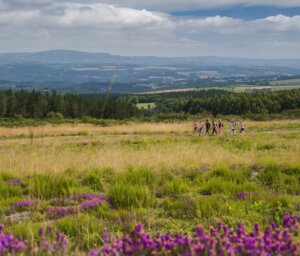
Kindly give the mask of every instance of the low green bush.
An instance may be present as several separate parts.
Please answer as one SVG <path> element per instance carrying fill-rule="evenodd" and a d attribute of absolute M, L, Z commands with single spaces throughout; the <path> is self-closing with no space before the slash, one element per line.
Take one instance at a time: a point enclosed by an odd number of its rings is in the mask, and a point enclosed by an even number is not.
<path fill-rule="evenodd" d="M 7 199 L 15 197 L 21 197 L 23 195 L 24 191 L 22 187 L 18 185 L 18 186 L 8 184 L 4 181 L 1 181 L 0 179 L 0 199 Z"/>
<path fill-rule="evenodd" d="M 200 194 L 205 195 L 223 194 L 226 195 L 234 195 L 239 192 L 258 192 L 261 190 L 258 184 L 254 182 L 248 181 L 246 181 L 242 183 L 238 183 L 231 181 L 229 181 L 221 177 L 212 177 L 208 179 L 201 185 L 200 186 L 199 190 Z"/>
<path fill-rule="evenodd" d="M 167 215 L 168 216 L 173 218 L 184 219 L 193 219 L 197 217 L 198 215 L 198 207 L 197 200 L 190 196 L 185 196 L 178 198 L 175 200 L 168 197 L 164 199 L 163 203 L 163 207 Z"/>
<path fill-rule="evenodd" d="M 74 187 L 79 186 L 78 181 L 74 178 L 70 177 L 66 177 L 62 175 L 42 174 L 33 174 L 28 180 L 28 192 L 31 197 L 42 199 L 48 199 L 56 197 L 67 196 L 71 194 L 72 187 Z"/>
<path fill-rule="evenodd" d="M 86 186 L 90 187 L 93 191 L 97 192 L 99 191 L 103 191 L 104 185 L 104 183 L 102 175 L 101 170 L 95 169 L 94 170 L 88 171 L 84 176 L 82 180 L 82 184 L 85 186 Z"/>
<path fill-rule="evenodd" d="M 129 209 L 132 208 L 147 207 L 151 207 L 154 205 L 155 199 L 151 193 L 148 187 L 146 186 L 133 185 L 124 183 L 116 183 L 109 188 L 109 198 L 114 208 L 125 208 Z"/>
<path fill-rule="evenodd" d="M 59 220 L 56 226 L 59 230 L 68 236 L 72 238 L 75 249 L 85 250 L 86 251 L 90 250 L 103 242 L 102 234 L 105 227 L 105 223 L 98 220 L 98 218 L 92 215 L 83 214 L 79 214 L 76 216 L 69 216 Z"/>
<path fill-rule="evenodd" d="M 120 176 L 120 181 L 123 182 L 134 185 L 146 185 L 152 188 L 154 188 L 157 183 L 157 176 L 152 169 L 144 167 L 138 168 L 136 169 L 132 167 L 128 167 L 128 171 L 124 173 L 124 174 Z"/>
<path fill-rule="evenodd" d="M 189 186 L 181 179 L 177 178 L 172 181 L 166 182 L 161 186 L 157 188 L 156 195 L 160 197 L 163 196 L 167 195 L 168 196 L 175 197 L 189 191 Z"/>

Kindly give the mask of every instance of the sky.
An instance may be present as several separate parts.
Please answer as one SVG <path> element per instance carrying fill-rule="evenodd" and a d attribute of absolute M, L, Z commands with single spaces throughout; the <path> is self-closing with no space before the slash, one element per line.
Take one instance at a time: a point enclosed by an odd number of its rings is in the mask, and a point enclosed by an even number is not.
<path fill-rule="evenodd" d="M 140 56 L 218 56 L 246 58 L 300 58 L 300 0 L 144 0 L 65 0 L 0 0 L 0 52 L 33 52 L 47 50 L 62 49 L 92 52 L 104 52 L 121 55 Z"/>

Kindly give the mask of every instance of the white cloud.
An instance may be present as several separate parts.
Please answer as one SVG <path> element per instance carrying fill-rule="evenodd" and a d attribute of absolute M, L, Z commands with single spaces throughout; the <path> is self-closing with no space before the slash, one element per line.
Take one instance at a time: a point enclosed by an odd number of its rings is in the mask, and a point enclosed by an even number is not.
<path fill-rule="evenodd" d="M 252 56 L 259 53 L 253 49 L 261 46 L 260 53 L 266 57 L 272 55 L 275 50 L 278 52 L 282 48 L 285 55 L 300 57 L 300 35 L 300 16 L 289 17 L 282 15 L 273 16 L 255 20 L 246 20 L 217 16 L 201 18 L 190 18 L 173 16 L 162 12 L 156 12 L 139 9 L 96 3 L 85 4 L 79 3 L 61 3 L 57 3 L 37 8 L 25 8 L 0 10 L 0 50 L 5 51 L 31 51 L 60 48 L 90 51 L 104 51 L 129 55 L 217 55 Z M 290 41 L 294 51 L 299 50 L 295 52 L 289 52 L 285 49 Z M 43 1 L 36 1 L 40 5 Z M 1 0 L 0 5 L 4 6 Z"/>
<path fill-rule="evenodd" d="M 139 8 L 148 8 L 156 10 L 176 11 L 177 10 L 189 10 L 193 8 L 199 9 L 212 8 L 223 7 L 237 5 L 252 6 L 256 5 L 261 6 L 267 6 L 290 7 L 300 7 L 300 0 L 163 0 L 165 1 L 157 0 L 149 0 L 145 1 L 135 0 L 126 1 L 118 0 L 105 0 L 105 2 L 113 4 L 118 4 L 125 5 L 130 7 Z"/>
<path fill-rule="evenodd" d="M 282 15 L 276 15 L 278 16 L 274 16 L 266 17 L 265 19 L 261 19 L 251 22 L 254 24 L 258 31 L 274 32 L 278 33 L 285 32 L 300 32 L 300 15 L 291 17 L 286 16 Z"/>
<path fill-rule="evenodd" d="M 192 8 L 202 9 L 207 8 L 223 7 L 237 5 L 254 6 L 252 5 L 267 6 L 290 7 L 300 7 L 300 0 L 162 0 L 149 0 L 145 1 L 137 0 L 77 0 L 1 0 L 7 3 L 11 6 L 16 8 L 21 7 L 36 6 L 40 6 L 55 3 L 61 4 L 62 3 L 80 3 L 84 4 L 93 3 L 103 3 L 124 6 L 131 8 L 136 8 L 140 9 L 144 8 L 154 10 L 165 11 L 184 10 L 188 10 Z"/>
<path fill-rule="evenodd" d="M 204 31 L 209 32 L 214 32 L 222 34 L 225 33 L 235 33 L 236 29 L 243 23 L 243 21 L 239 19 L 229 18 L 231 17 L 212 16 L 214 17 L 197 18 L 189 19 L 185 18 L 181 19 L 178 18 L 177 22 L 177 28 L 183 30 L 181 31 L 190 32 L 194 32 L 192 33 Z"/>

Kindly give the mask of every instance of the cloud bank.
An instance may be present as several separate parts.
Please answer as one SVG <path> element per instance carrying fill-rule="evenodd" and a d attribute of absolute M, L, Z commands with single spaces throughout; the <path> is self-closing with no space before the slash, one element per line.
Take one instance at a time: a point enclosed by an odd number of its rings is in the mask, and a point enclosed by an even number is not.
<path fill-rule="evenodd" d="M 109 1 L 115 4 L 100 3 L 97 1 L 73 2 L 40 0 L 12 0 L 8 1 L 0 0 L 0 50 L 5 51 L 31 51 L 62 48 L 89 51 L 99 51 L 116 53 L 126 55 L 150 55 L 173 56 L 200 55 L 214 55 L 244 57 L 274 57 L 300 57 L 300 15 L 290 17 L 279 14 L 261 19 L 247 20 L 219 16 L 205 17 L 180 17 L 171 15 L 161 10 L 151 11 L 142 8 L 132 7 L 140 5 L 138 1 L 127 1 L 129 7 L 120 6 L 121 1 Z M 228 5 L 237 3 L 254 4 L 259 1 L 249 1 L 219 0 L 214 2 L 215 5 Z M 197 1 L 187 1 L 187 5 L 200 4 L 208 6 L 211 1 L 201 0 Z M 286 6 L 300 5 L 297 1 L 284 1 Z M 260 1 L 265 4 L 276 4 L 280 5 L 281 1 Z M 165 1 L 180 7 L 183 1 Z M 159 1 L 148 1 L 153 6 L 159 6 Z"/>

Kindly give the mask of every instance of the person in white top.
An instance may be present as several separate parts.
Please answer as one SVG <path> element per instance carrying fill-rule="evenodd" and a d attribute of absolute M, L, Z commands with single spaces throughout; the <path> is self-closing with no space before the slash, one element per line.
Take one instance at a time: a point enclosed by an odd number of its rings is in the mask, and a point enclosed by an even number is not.
<path fill-rule="evenodd" d="M 231 128 L 232 134 L 236 134 L 236 123 L 235 122 L 231 122 Z"/>
<path fill-rule="evenodd" d="M 243 134 L 245 133 L 245 124 L 242 122 L 240 122 L 240 133 Z"/>

